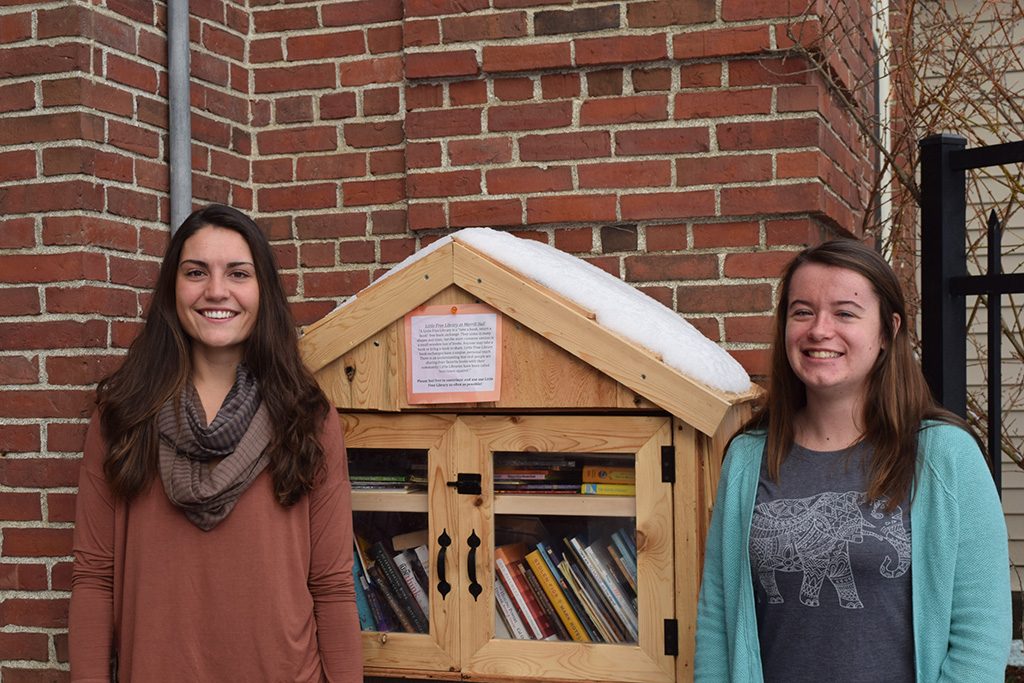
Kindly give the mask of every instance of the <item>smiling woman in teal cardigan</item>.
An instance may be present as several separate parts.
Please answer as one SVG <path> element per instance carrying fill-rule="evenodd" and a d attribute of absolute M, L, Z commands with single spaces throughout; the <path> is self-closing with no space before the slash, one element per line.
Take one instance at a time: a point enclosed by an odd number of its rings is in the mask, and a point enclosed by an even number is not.
<path fill-rule="evenodd" d="M 935 405 L 910 351 L 902 293 L 890 268 L 873 250 L 845 239 L 803 251 L 787 269 L 781 285 L 770 385 L 764 405 L 730 443 L 724 463 L 708 538 L 699 606 L 695 671 L 696 681 L 737 682 L 819 680 L 825 671 L 832 683 L 869 680 L 1002 682 L 1012 633 L 1006 527 L 998 497 L 979 446 L 960 420 Z M 863 490 L 849 485 L 851 480 L 863 482 Z"/>

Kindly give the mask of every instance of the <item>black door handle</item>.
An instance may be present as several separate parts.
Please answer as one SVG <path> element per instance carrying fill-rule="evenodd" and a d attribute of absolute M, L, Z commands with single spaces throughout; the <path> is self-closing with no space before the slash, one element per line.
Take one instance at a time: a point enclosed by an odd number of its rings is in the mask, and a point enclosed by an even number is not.
<path fill-rule="evenodd" d="M 469 548 L 468 557 L 468 575 L 470 583 L 468 589 L 475 601 L 483 591 L 482 587 L 477 581 L 476 558 L 476 550 L 482 544 L 480 539 L 476 534 L 474 529 L 467 540 L 467 544 Z"/>
<path fill-rule="evenodd" d="M 451 539 L 445 528 L 437 540 L 439 547 L 436 561 L 438 580 L 437 589 L 443 600 L 451 590 L 451 585 L 446 579 L 446 555 L 447 549 L 451 544 Z"/>

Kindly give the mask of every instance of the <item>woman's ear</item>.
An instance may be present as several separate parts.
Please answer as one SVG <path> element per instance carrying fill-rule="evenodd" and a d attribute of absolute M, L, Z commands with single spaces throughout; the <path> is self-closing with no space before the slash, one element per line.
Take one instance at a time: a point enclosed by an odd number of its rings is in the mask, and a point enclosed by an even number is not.
<path fill-rule="evenodd" d="M 901 326 L 901 316 L 897 313 L 892 313 L 892 339 L 895 339 Z"/>

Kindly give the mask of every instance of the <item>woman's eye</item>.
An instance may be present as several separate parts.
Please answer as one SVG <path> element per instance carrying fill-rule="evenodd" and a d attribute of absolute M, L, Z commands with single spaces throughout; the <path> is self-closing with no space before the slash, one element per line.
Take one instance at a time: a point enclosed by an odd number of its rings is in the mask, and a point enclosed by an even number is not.
<path fill-rule="evenodd" d="M 252 275 L 245 271 L 233 271 L 228 275 L 232 278 L 237 279 L 249 279 Z"/>
<path fill-rule="evenodd" d="M 190 269 L 185 272 L 186 277 L 192 278 L 196 278 L 201 277 L 205 274 L 202 270 L 196 269 Z"/>
<path fill-rule="evenodd" d="M 792 312 L 791 316 L 795 318 L 805 318 L 811 315 L 811 311 L 804 309 L 799 309 Z"/>

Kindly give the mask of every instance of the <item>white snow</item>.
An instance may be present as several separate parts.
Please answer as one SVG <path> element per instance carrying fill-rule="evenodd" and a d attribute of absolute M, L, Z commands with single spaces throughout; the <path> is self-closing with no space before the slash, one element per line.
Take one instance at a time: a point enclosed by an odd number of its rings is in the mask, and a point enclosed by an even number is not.
<path fill-rule="evenodd" d="M 545 244 L 488 228 L 469 228 L 455 232 L 432 243 L 396 265 L 379 279 L 386 278 L 453 240 L 467 245 L 523 276 L 559 294 L 594 314 L 598 324 L 661 357 L 666 365 L 707 386 L 726 392 L 743 393 L 751 388 L 750 378 L 740 364 L 725 351 L 673 311 L 619 279 L 584 261 Z"/>

